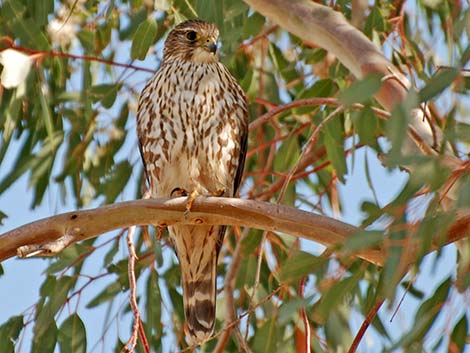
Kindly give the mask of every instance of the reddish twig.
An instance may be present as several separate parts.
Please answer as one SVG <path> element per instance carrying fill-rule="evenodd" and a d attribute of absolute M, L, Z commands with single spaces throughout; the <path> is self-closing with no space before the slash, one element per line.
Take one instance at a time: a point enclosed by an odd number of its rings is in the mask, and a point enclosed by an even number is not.
<path fill-rule="evenodd" d="M 65 58 L 99 62 L 108 65 L 121 67 L 128 68 L 140 71 L 143 71 L 151 73 L 155 73 L 155 70 L 150 69 L 143 67 L 130 64 L 119 63 L 109 60 L 102 58 L 92 56 L 84 55 L 78 55 L 53 51 L 54 50 L 49 51 L 37 50 L 14 45 L 12 41 L 3 40 L 2 43 L 10 43 L 9 48 L 32 55 L 38 55 Z"/>
<path fill-rule="evenodd" d="M 260 145 L 255 146 L 247 152 L 246 158 L 249 158 L 256 153 L 263 151 L 265 149 L 274 145 L 278 142 L 282 141 L 294 135 L 297 135 L 301 133 L 306 127 L 310 126 L 310 123 L 305 123 L 300 126 L 294 130 L 288 133 L 274 138 Z"/>
<path fill-rule="evenodd" d="M 145 353 L 151 353 L 150 347 L 147 339 L 146 336 L 143 325 L 142 321 L 139 317 L 139 335 L 141 339 L 144 350 Z"/>
<path fill-rule="evenodd" d="M 133 236 L 135 232 L 136 226 L 130 226 L 128 232 L 127 239 L 127 243 L 129 251 L 128 274 L 129 278 L 130 292 L 130 303 L 134 317 L 134 321 L 133 328 L 131 336 L 121 351 L 121 353 L 129 352 L 133 352 L 137 344 L 139 333 L 146 353 L 150 353 L 149 345 L 144 332 L 136 297 L 136 287 L 135 266 L 135 262 L 137 258 L 133 240 Z"/>
<path fill-rule="evenodd" d="M 303 352 L 307 353 L 311 352 L 311 343 L 310 345 L 311 337 L 311 331 L 309 321 L 306 312 L 305 308 L 303 306 L 300 310 L 300 314 L 304 327 L 305 333 L 304 331 L 303 338 L 304 344 L 302 345 L 303 349 L 299 352 Z M 305 287 L 306 277 L 303 277 L 300 282 L 299 289 L 299 297 L 304 298 L 304 291 Z"/>
<path fill-rule="evenodd" d="M 251 46 L 258 41 L 262 39 L 267 37 L 267 36 L 275 31 L 278 27 L 279 26 L 275 25 L 274 26 L 252 38 L 252 39 L 245 43 L 241 45 L 240 45 L 239 49 L 244 50 L 248 47 Z"/>
<path fill-rule="evenodd" d="M 367 315 L 353 341 L 348 351 L 348 353 L 355 353 L 361 340 L 370 324 L 375 316 L 376 316 L 378 311 L 381 307 L 384 302 L 383 298 L 377 302 L 369 312 Z"/>
<path fill-rule="evenodd" d="M 298 107 L 307 106 L 316 106 L 320 105 L 333 106 L 340 106 L 343 104 L 335 98 L 307 98 L 298 100 L 292 102 L 277 106 L 250 123 L 249 129 L 251 131 L 259 127 L 279 114 L 287 110 Z M 387 111 L 377 108 L 371 107 L 372 110 L 379 118 L 386 119 L 391 115 Z M 365 108 L 363 104 L 354 104 L 349 108 L 356 110 Z"/>

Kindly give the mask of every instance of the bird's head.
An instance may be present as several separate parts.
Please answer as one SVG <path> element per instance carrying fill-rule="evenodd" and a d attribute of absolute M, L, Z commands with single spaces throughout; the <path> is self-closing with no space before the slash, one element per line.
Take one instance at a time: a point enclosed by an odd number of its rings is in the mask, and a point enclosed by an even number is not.
<path fill-rule="evenodd" d="M 219 31 L 215 25 L 201 20 L 188 20 L 177 25 L 169 34 L 165 42 L 163 56 L 163 61 L 174 59 L 178 59 L 186 61 L 193 61 L 199 63 L 212 63 L 218 61 L 217 50 L 217 42 Z"/>

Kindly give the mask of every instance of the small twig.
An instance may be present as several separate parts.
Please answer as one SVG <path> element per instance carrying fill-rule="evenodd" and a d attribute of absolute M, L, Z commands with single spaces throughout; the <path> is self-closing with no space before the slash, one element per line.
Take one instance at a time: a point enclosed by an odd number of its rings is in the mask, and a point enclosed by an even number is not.
<path fill-rule="evenodd" d="M 127 239 L 127 243 L 129 251 L 128 271 L 130 290 L 130 303 L 131 307 L 134 317 L 134 321 L 133 328 L 131 336 L 121 351 L 121 353 L 129 352 L 133 352 L 137 344 L 139 333 L 143 343 L 144 348 L 146 353 L 150 353 L 149 345 L 143 330 L 140 313 L 137 302 L 136 295 L 135 261 L 138 259 L 136 253 L 133 238 L 135 232 L 136 226 L 131 226 L 128 230 Z"/>
<path fill-rule="evenodd" d="M 358 332 L 355 337 L 353 342 L 350 347 L 350 348 L 347 353 L 355 353 L 360 342 L 366 331 L 373 319 L 376 315 L 378 311 L 381 307 L 384 302 L 383 298 L 382 300 L 379 300 L 369 312 L 362 324 Z"/>
<path fill-rule="evenodd" d="M 287 110 L 298 107 L 309 106 L 317 106 L 321 105 L 330 106 L 341 106 L 342 104 L 338 99 L 334 98 L 308 98 L 304 99 L 300 99 L 292 102 L 277 106 L 250 123 L 249 127 L 250 131 L 251 131 L 259 127 L 277 115 Z M 384 110 L 375 107 L 371 107 L 372 111 L 381 119 L 386 119 L 390 117 L 390 113 Z M 360 104 L 354 104 L 349 108 L 356 110 L 364 109 L 364 105 Z"/>
<path fill-rule="evenodd" d="M 300 314 L 304 327 L 305 333 L 304 348 L 303 352 L 307 353 L 311 352 L 311 343 L 310 345 L 311 339 L 311 331 L 309 322 L 304 305 L 300 310 Z M 304 296 L 304 291 L 305 287 L 306 277 L 303 277 L 300 282 L 299 291 L 299 295 L 303 300 Z"/>
<path fill-rule="evenodd" d="M 256 42 L 266 37 L 277 29 L 279 28 L 277 27 L 279 26 L 275 25 L 270 28 L 266 30 L 254 37 L 250 40 L 245 43 L 240 45 L 239 49 L 244 50 L 248 47 L 253 45 Z"/>
<path fill-rule="evenodd" d="M 92 56 L 82 55 L 77 55 L 66 53 L 59 52 L 55 51 L 44 51 L 32 49 L 14 45 L 12 41 L 9 48 L 32 55 L 39 55 L 57 57 L 82 60 L 99 62 L 108 65 L 121 67 L 128 68 L 140 71 L 143 71 L 151 73 L 155 73 L 155 70 L 150 69 L 143 67 L 137 66 L 130 64 L 119 63 L 114 61 Z M 4 40 L 3 43 L 9 43 L 8 41 Z"/>
<path fill-rule="evenodd" d="M 147 339 L 146 336 L 142 322 L 142 321 L 139 317 L 139 334 L 140 338 L 141 338 L 145 353 L 151 353 L 150 347 Z"/>
<path fill-rule="evenodd" d="M 396 308 L 392 314 L 392 315 L 389 322 L 391 323 L 394 319 L 398 312 L 405 298 L 407 293 L 408 293 L 410 288 L 412 284 L 415 280 L 416 276 L 416 274 L 414 274 L 412 279 L 409 282 Z"/>
<path fill-rule="evenodd" d="M 235 330 L 235 334 L 240 344 L 240 348 L 247 353 L 252 353 L 252 351 L 248 345 L 245 338 L 242 336 L 240 330 Z"/>

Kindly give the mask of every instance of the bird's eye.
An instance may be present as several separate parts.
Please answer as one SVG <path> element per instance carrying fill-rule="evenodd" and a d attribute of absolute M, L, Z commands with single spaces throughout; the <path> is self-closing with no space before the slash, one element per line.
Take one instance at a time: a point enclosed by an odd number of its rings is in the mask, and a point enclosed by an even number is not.
<path fill-rule="evenodd" d="M 198 33 L 194 31 L 188 31 L 186 34 L 186 38 L 191 41 L 194 41 L 198 39 L 199 37 Z"/>

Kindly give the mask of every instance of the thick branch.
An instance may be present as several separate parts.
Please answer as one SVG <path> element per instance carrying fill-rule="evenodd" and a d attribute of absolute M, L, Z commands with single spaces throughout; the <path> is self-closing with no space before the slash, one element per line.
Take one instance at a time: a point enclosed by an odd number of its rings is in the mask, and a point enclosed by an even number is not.
<path fill-rule="evenodd" d="M 133 225 L 156 225 L 163 226 L 176 223 L 193 224 L 221 224 L 242 226 L 280 232 L 315 241 L 326 246 L 343 245 L 349 235 L 356 233 L 359 229 L 355 227 L 325 216 L 318 215 L 286 206 L 273 204 L 266 202 L 232 198 L 200 197 L 194 202 L 190 215 L 184 216 L 187 198 L 141 200 L 124 202 L 98 208 L 61 214 L 33 222 L 10 231 L 0 236 L 0 261 L 12 257 L 23 247 L 45 244 L 61 244 L 60 240 L 66 237 L 65 246 L 117 229 L 129 227 Z M 466 209 L 457 214 L 455 223 L 449 228 L 445 244 L 470 236 L 470 210 Z M 383 265 L 386 258 L 386 250 L 366 249 L 354 255 L 379 266 Z M 414 260 L 409 258 L 402 261 L 410 262 Z M 442 245 L 442 238 L 438 241 Z"/>
<path fill-rule="evenodd" d="M 347 236 L 357 232 L 357 228 L 331 218 L 314 214 L 286 206 L 272 204 L 267 202 L 231 198 L 197 197 L 188 216 L 184 216 L 186 198 L 141 200 L 124 202 L 89 210 L 78 211 L 61 214 L 33 222 L 10 231 L 0 236 L 0 261 L 4 260 L 17 254 L 17 249 L 28 245 L 54 242 L 66 235 L 73 238 L 72 243 L 94 237 L 116 229 L 125 228 L 135 225 L 158 225 L 162 226 L 176 223 L 195 224 L 217 224 L 236 225 L 281 232 L 308 239 L 313 240 L 326 246 L 331 246 L 343 243 Z M 385 256 L 380 250 L 371 250 L 357 255 L 362 258 L 377 265 L 381 265 Z"/>
<path fill-rule="evenodd" d="M 349 69 L 358 79 L 370 74 L 377 73 L 385 77 L 382 87 L 377 93 L 375 97 L 385 109 L 391 112 L 396 104 L 403 101 L 407 94 L 407 87 L 410 86 L 409 81 L 391 64 L 374 44 L 360 31 L 348 22 L 342 14 L 328 7 L 309 0 L 244 0 L 254 9 L 285 29 L 308 42 L 314 43 L 335 55 L 341 63 Z M 412 135 L 406 145 L 412 146 L 411 139 L 415 145 L 425 141 L 428 146 L 433 146 L 434 138 L 440 143 L 442 132 L 435 126 L 431 127 L 428 120 L 423 118 L 423 113 L 420 109 L 416 109 L 412 116 L 410 124 L 419 135 L 418 142 Z"/>
<path fill-rule="evenodd" d="M 360 78 L 372 73 L 380 73 L 387 77 L 392 69 L 402 82 L 407 82 L 406 78 L 401 75 L 368 38 L 356 28 L 349 23 L 342 14 L 328 7 L 309 0 L 244 0 L 253 8 L 290 32 L 307 41 L 314 43 L 335 55 L 356 77 Z M 396 103 L 401 102 L 407 94 L 406 88 L 396 80 L 387 80 L 377 98 L 386 109 L 390 111 Z"/>

